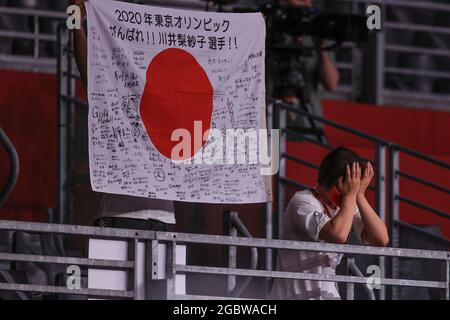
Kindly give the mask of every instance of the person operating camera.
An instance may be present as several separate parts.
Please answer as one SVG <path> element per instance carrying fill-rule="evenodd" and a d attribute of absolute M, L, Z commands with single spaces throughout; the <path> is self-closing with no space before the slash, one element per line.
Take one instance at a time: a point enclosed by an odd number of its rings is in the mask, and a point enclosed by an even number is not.
<path fill-rule="evenodd" d="M 268 61 L 268 74 L 267 89 L 269 99 L 280 100 L 285 103 L 294 105 L 317 116 L 322 116 L 322 110 L 319 92 L 319 83 L 326 91 L 333 92 L 337 87 L 340 76 L 331 56 L 328 52 L 323 50 L 326 41 L 309 36 L 293 36 L 291 30 L 276 30 L 271 40 L 273 45 L 276 49 Z M 293 112 L 288 112 L 288 127 L 308 132 L 308 128 L 319 133 L 322 128 L 322 124 L 316 121 L 311 121 Z M 313 0 L 280 0 L 279 5 L 287 10 L 313 10 Z M 297 47 L 301 49 L 294 53 L 289 50 L 277 49 L 277 47 Z"/>

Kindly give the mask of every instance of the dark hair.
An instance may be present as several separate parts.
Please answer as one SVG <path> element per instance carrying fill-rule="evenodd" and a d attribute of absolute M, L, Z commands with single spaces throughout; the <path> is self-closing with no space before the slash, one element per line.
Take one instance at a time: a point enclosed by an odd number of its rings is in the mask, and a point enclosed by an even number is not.
<path fill-rule="evenodd" d="M 317 182 L 322 186 L 328 190 L 329 190 L 338 183 L 338 179 L 342 176 L 346 177 L 345 176 L 346 169 L 346 165 L 355 162 L 359 162 L 361 166 L 361 171 L 363 175 L 365 167 L 363 159 L 355 152 L 347 148 L 342 147 L 338 147 L 326 155 L 322 161 L 319 167 L 318 172 L 318 178 Z"/>

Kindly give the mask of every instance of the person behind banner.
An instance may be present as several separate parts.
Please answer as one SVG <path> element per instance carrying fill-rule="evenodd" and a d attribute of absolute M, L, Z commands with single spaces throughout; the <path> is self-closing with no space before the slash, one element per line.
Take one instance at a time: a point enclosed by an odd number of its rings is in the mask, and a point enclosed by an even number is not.
<path fill-rule="evenodd" d="M 317 184 L 314 188 L 296 193 L 290 201 L 284 213 L 280 239 L 287 240 L 346 244 L 352 229 L 355 235 L 361 243 L 376 246 L 388 246 L 389 239 L 386 226 L 366 199 L 365 193 L 374 175 L 374 171 L 370 162 L 364 163 L 360 157 L 353 151 L 347 148 L 339 147 L 331 152 L 322 160 L 318 172 Z M 340 263 L 343 255 L 338 253 L 288 250 L 278 250 L 277 271 L 312 273 L 326 275 L 336 275 L 336 266 Z M 275 279 L 271 293 L 273 299 L 299 299 L 303 300 L 314 299 L 322 300 L 331 299 L 340 299 L 336 283 L 320 281 L 283 279 Z"/>
<path fill-rule="evenodd" d="M 99 212 L 99 217 L 94 221 L 94 225 L 102 227 L 110 227 L 136 229 L 142 229 L 160 231 L 172 231 L 175 223 L 174 205 L 173 201 L 136 197 L 124 195 L 108 194 L 104 193 L 102 196 Z M 74 31 L 74 54 L 85 92 L 87 93 L 88 74 L 87 71 L 87 37 L 83 28 Z M 85 0 L 71 0 L 70 3 L 80 6 L 83 21 L 86 15 Z"/>

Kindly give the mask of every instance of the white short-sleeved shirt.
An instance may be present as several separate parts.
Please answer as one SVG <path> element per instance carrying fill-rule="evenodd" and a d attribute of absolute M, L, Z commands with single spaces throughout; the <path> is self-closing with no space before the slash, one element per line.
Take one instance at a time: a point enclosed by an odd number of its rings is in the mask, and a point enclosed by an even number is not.
<path fill-rule="evenodd" d="M 306 191 L 297 192 L 291 200 L 284 213 L 281 234 L 281 239 L 287 240 L 324 242 L 319 239 L 319 234 L 324 225 L 331 220 L 321 202 L 315 197 L 311 191 L 305 190 Z M 304 251 L 284 250 L 278 250 L 277 271 L 312 273 L 321 274 L 336 274 L 336 267 L 339 263 L 343 255 L 335 253 Z M 336 284 L 337 283 L 331 282 L 304 280 L 282 279 L 275 279 L 271 294 L 273 299 L 340 299 Z M 355 235 L 361 243 L 361 234 L 364 228 L 363 222 L 357 207 L 354 217 L 352 228 Z M 328 211 L 333 218 L 340 209 L 339 207 L 334 209 L 327 206 Z"/>

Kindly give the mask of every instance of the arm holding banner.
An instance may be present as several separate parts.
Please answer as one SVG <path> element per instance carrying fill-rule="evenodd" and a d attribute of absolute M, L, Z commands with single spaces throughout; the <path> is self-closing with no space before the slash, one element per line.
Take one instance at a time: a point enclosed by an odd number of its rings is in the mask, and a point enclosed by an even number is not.
<path fill-rule="evenodd" d="M 83 87 L 87 95 L 87 38 L 85 32 L 83 28 L 74 30 L 74 35 L 73 39 L 74 43 L 74 52 L 75 58 L 81 78 L 83 83 Z M 81 19 L 83 20 L 86 15 L 85 0 L 70 0 L 70 3 L 76 5 L 80 7 L 82 16 Z"/>

